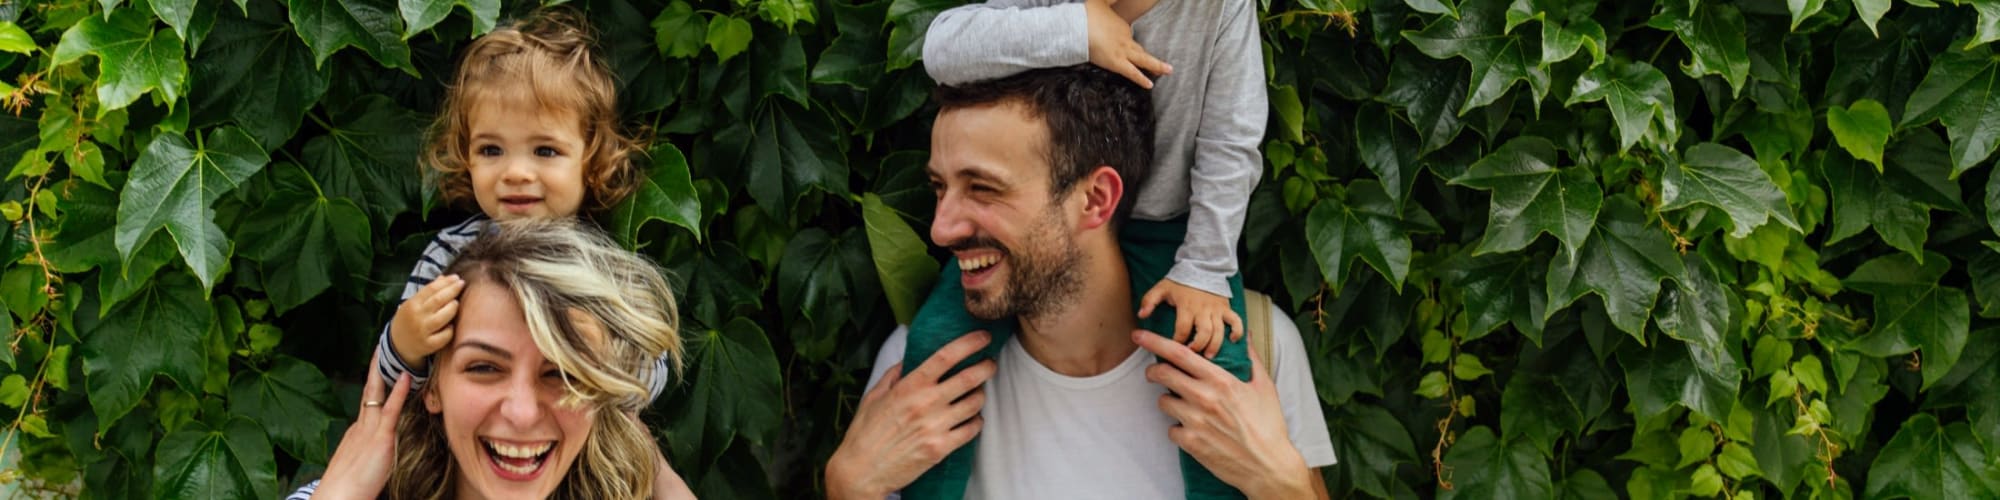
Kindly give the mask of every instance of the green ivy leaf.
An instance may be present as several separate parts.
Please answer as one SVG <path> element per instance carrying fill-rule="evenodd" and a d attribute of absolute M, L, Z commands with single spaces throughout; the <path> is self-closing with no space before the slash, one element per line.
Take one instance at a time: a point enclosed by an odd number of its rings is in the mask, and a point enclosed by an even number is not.
<path fill-rule="evenodd" d="M 1388 114 L 1383 106 L 1368 105 L 1362 107 L 1356 117 L 1356 145 L 1362 161 L 1379 179 L 1393 207 L 1399 211 L 1406 206 L 1405 202 L 1422 174 L 1425 165 L 1420 161 L 1418 149 L 1420 142 L 1414 130 Z"/>
<path fill-rule="evenodd" d="M 809 108 L 812 104 L 807 94 L 807 78 L 808 68 L 802 43 L 798 37 L 790 36 L 773 28 L 767 27 L 764 33 L 756 38 L 759 43 L 754 44 L 751 50 L 752 58 L 752 84 L 757 90 L 757 98 L 775 95 L 785 97 L 802 106 Z"/>
<path fill-rule="evenodd" d="M 1717 378 L 1728 379 L 1741 378 L 1729 352 L 1738 348 L 1726 338 L 1732 315 L 1730 304 L 1735 302 L 1735 298 L 1697 254 L 1682 255 L 1684 274 L 1674 279 L 1675 285 L 1664 290 L 1660 299 L 1660 306 L 1664 313 L 1654 316 L 1655 324 L 1669 337 L 1685 342 L 1695 363 Z"/>
<path fill-rule="evenodd" d="M 2000 175 L 1990 175 L 1987 188 L 1986 207 L 1986 215 L 1989 226 L 1993 228 L 1996 233 L 2000 233 Z"/>
<path fill-rule="evenodd" d="M 686 1 L 676 0 L 667 5 L 658 16 L 653 19 L 650 26 L 655 30 L 656 43 L 662 56 L 677 58 L 693 58 L 699 55 L 705 43 L 707 32 L 707 25 Z"/>
<path fill-rule="evenodd" d="M 694 187 L 687 161 L 678 148 L 671 143 L 661 142 L 650 150 L 651 166 L 633 194 L 612 210 L 611 231 L 623 242 L 629 246 L 636 244 L 638 231 L 647 221 L 662 221 L 681 227 L 699 239 L 701 235 L 701 201 Z"/>
<path fill-rule="evenodd" d="M 152 490 L 153 498 L 174 499 L 227 498 L 274 498 L 278 497 L 277 466 L 271 451 L 271 445 L 257 423 L 242 417 L 229 418 L 224 428 L 212 430 L 198 422 L 185 429 L 169 434 L 160 442 L 158 462 L 154 474 L 159 481 Z"/>
<path fill-rule="evenodd" d="M 238 371 L 230 384 L 229 402 L 231 413 L 263 423 L 272 440 L 294 457 L 310 463 L 324 463 L 328 456 L 327 428 L 337 422 L 339 402 L 334 395 L 332 384 L 315 366 L 296 358 L 280 355 L 267 370 L 254 369 Z"/>
<path fill-rule="evenodd" d="M 671 276 L 676 279 L 674 289 L 682 301 L 682 311 L 701 324 L 712 328 L 723 324 L 740 308 L 757 309 L 761 307 L 761 292 L 765 286 L 761 279 L 765 275 L 754 270 L 748 258 L 731 242 L 718 239 L 708 253 L 696 252 L 696 257 L 674 267 Z"/>
<path fill-rule="evenodd" d="M 1723 420 L 1734 409 L 1742 378 L 1738 372 L 1738 365 L 1731 352 L 1714 360 L 1719 366 L 1700 365 L 1691 354 L 1691 346 L 1661 341 L 1656 347 L 1639 347 L 1628 344 L 1618 354 L 1618 361 L 1625 368 L 1626 389 L 1632 400 L 1632 416 L 1641 420 L 1660 417 L 1673 405 L 1678 404 L 1712 420 Z"/>
<path fill-rule="evenodd" d="M 119 269 L 120 256 L 115 243 L 118 196 L 116 192 L 95 185 L 71 182 L 58 191 L 67 193 L 61 201 L 63 208 L 62 217 L 56 220 L 55 236 L 43 248 L 44 255 L 53 270 L 64 273 L 80 273 L 95 268 Z"/>
<path fill-rule="evenodd" d="M 1871 32 L 1879 35 L 1877 28 L 1877 23 L 1891 7 L 1891 0 L 1852 0 L 1856 13 Z"/>
<path fill-rule="evenodd" d="M 344 47 L 356 47 L 367 53 L 376 61 L 389 68 L 400 68 L 414 76 L 416 69 L 412 64 L 409 48 L 404 44 L 402 23 L 397 10 L 388 0 L 285 0 L 288 7 L 289 17 L 299 36 L 313 50 L 316 65 L 322 66 L 333 53 Z"/>
<path fill-rule="evenodd" d="M 775 438 L 783 419 L 781 373 L 776 355 L 763 330 L 748 318 L 738 316 L 720 329 L 699 332 L 689 339 L 689 367 L 692 371 L 685 400 L 667 410 L 665 426 L 676 439 L 666 440 L 679 463 L 706 463 L 727 448 L 730 441 L 739 436 L 753 443 L 764 444 Z M 701 455 L 710 455 L 701 460 L 688 460 Z"/>
<path fill-rule="evenodd" d="M 705 42 L 717 56 L 719 61 L 726 62 L 749 47 L 753 34 L 752 26 L 746 20 L 726 15 L 716 15 L 708 22 Z"/>
<path fill-rule="evenodd" d="M 887 14 L 888 23 L 891 27 L 888 40 L 888 70 L 899 70 L 909 67 L 920 59 L 928 28 L 935 17 L 945 10 L 965 3 L 958 0 L 891 0 Z"/>
<path fill-rule="evenodd" d="M 1700 8 L 1675 2 L 1666 2 L 1666 9 L 1647 22 L 1649 26 L 1674 32 L 1678 39 L 1689 48 L 1693 58 L 1683 66 L 1684 73 L 1697 78 L 1711 74 L 1721 76 L 1729 83 L 1733 96 L 1740 93 L 1746 82 L 1751 66 L 1744 18 L 1736 6 L 1728 4 L 1705 5 Z"/>
<path fill-rule="evenodd" d="M 1872 308 L 1874 315 L 1872 330 L 1853 346 L 1872 356 L 1887 357 L 1922 349 L 1924 357 L 1922 368 L 1923 387 L 1928 388 L 1952 369 L 1969 335 L 1970 311 L 1966 296 L 1960 289 L 1942 286 L 1940 280 L 1952 265 L 1949 257 L 1933 252 L 1927 252 L 1921 262 L 1908 254 L 1899 253 L 1876 258 L 1863 264 L 1842 281 L 1846 287 L 1874 297 Z"/>
<path fill-rule="evenodd" d="M 1882 155 L 1892 130 L 1892 124 L 1886 108 L 1872 99 L 1863 99 L 1854 102 L 1848 109 L 1830 105 L 1827 110 L 1827 125 L 1834 135 L 1837 143 L 1853 157 L 1867 161 L 1875 166 L 1878 172 L 1883 171 Z"/>
<path fill-rule="evenodd" d="M 1663 73 L 1646 62 L 1614 60 L 1608 64 L 1598 65 L 1579 77 L 1570 97 L 1564 104 L 1569 107 L 1582 102 L 1604 101 L 1609 107 L 1619 130 L 1621 152 L 1630 148 L 1644 138 L 1651 136 L 1656 144 L 1673 145 L 1679 137 L 1679 128 L 1671 87 Z"/>
<path fill-rule="evenodd" d="M 778 289 L 779 304 L 789 317 L 802 320 L 801 328 L 810 328 L 823 339 L 852 320 L 866 316 L 867 309 L 880 294 L 880 287 L 862 228 L 851 228 L 835 236 L 820 228 L 809 228 L 796 234 L 787 245 L 777 271 L 778 282 L 791 284 Z"/>
<path fill-rule="evenodd" d="M 1816 394 L 1828 394 L 1828 387 L 1824 368 L 1818 357 L 1811 354 L 1808 354 L 1792 364 L 1789 371 L 1797 382 L 1802 386 L 1812 391 Z"/>
<path fill-rule="evenodd" d="M 11 374 L 0 380 L 0 405 L 4 405 L 10 408 L 20 408 L 27 401 L 29 394 L 26 384 L 26 379 L 19 374 Z"/>
<path fill-rule="evenodd" d="M 1596 3 L 1571 0 L 1514 0 L 1506 14 L 1506 29 L 1509 33 L 1516 27 L 1529 21 L 1538 21 L 1541 25 L 1541 54 L 1540 65 L 1545 67 L 1568 59 L 1585 47 L 1589 48 L 1593 67 L 1606 59 L 1607 36 L 1603 27 L 1591 17 Z"/>
<path fill-rule="evenodd" d="M 127 413 L 147 394 L 156 375 L 166 375 L 183 391 L 198 391 L 202 386 L 208 357 L 201 344 L 213 320 L 213 313 L 200 286 L 183 273 L 169 273 L 159 277 L 133 298 L 113 309 L 82 335 L 84 368 L 88 399 L 98 418 L 98 431 L 103 432 Z"/>
<path fill-rule="evenodd" d="M 283 163 L 273 171 L 274 190 L 256 211 L 247 214 L 239 233 L 245 256 L 259 263 L 264 284 L 275 310 L 283 312 L 302 304 L 332 286 L 334 279 L 367 276 L 371 266 L 372 234 L 367 213 L 348 199 L 328 199 L 301 167 Z"/>
<path fill-rule="evenodd" d="M 1425 374 L 1421 379 L 1414 393 L 1428 399 L 1437 399 L 1445 396 L 1449 386 L 1449 379 L 1442 371 L 1432 371 Z"/>
<path fill-rule="evenodd" d="M 423 144 L 422 119 L 380 95 L 371 95 L 325 110 L 331 118 L 326 135 L 311 139 L 304 147 L 304 164 L 327 198 L 347 198 L 367 211 L 373 220 L 384 225 L 395 216 L 408 210 L 418 198 L 419 170 L 416 163 Z"/>
<path fill-rule="evenodd" d="M 1335 475 L 1343 478 L 1363 491 L 1386 497 L 1395 481 L 1395 472 L 1401 464 L 1418 464 L 1415 445 L 1400 419 L 1382 407 L 1370 405 L 1340 405 L 1327 412 L 1327 423 L 1337 457 L 1347 457 L 1331 467 Z"/>
<path fill-rule="evenodd" d="M 53 54 L 53 64 L 64 64 L 88 55 L 97 55 L 99 72 L 96 95 L 99 101 L 98 116 L 103 117 L 107 112 L 129 106 L 142 95 L 150 92 L 171 105 L 178 100 L 187 82 L 187 67 L 181 38 L 170 32 L 154 31 L 150 15 L 135 9 L 111 11 L 107 17 L 90 16 L 65 31 Z"/>
<path fill-rule="evenodd" d="M 1490 369 L 1486 368 L 1482 362 L 1474 355 L 1461 352 L 1455 359 L 1453 365 L 1453 378 L 1464 381 L 1472 381 L 1493 373 Z"/>
<path fill-rule="evenodd" d="M 1735 442 L 1729 442 L 1724 445 L 1721 452 L 1716 458 L 1716 464 L 1722 473 L 1732 479 L 1740 480 L 1755 476 L 1760 475 L 1758 464 L 1755 457 L 1747 447 Z"/>
<path fill-rule="evenodd" d="M 1552 316 L 1586 293 L 1594 293 L 1603 298 L 1607 313 L 1616 327 L 1636 337 L 1642 333 L 1645 322 L 1651 313 L 1663 278 L 1685 279 L 1686 272 L 1681 260 L 1674 252 L 1669 238 L 1663 231 L 1649 224 L 1643 211 L 1631 198 L 1620 196 L 1608 200 L 1606 209 L 1598 214 L 1596 235 L 1575 252 L 1568 252 L 1551 264 L 1547 275 L 1548 305 L 1543 317 Z"/>
<path fill-rule="evenodd" d="M 463 7 L 471 16 L 474 37 L 492 31 L 496 26 L 500 10 L 500 0 L 398 0 L 398 10 L 405 25 L 401 40 L 407 41 L 419 33 L 430 29 L 449 15 L 454 6 Z"/>
<path fill-rule="evenodd" d="M 1331 286 L 1340 287 L 1347 278 L 1346 271 L 1351 261 L 1358 258 L 1381 273 L 1399 293 L 1409 270 L 1411 251 L 1410 234 L 1414 232 L 1434 232 L 1439 230 L 1430 216 L 1413 205 L 1406 210 L 1397 210 L 1378 182 L 1364 179 L 1349 184 L 1342 197 L 1324 199 L 1313 207 L 1307 218 L 1307 240 L 1318 259 L 1323 276 Z"/>
<path fill-rule="evenodd" d="M 1449 183 L 1493 192 L 1488 228 L 1475 253 L 1510 252 L 1524 248 L 1543 232 L 1558 239 L 1574 260 L 1577 251 L 1588 239 L 1605 196 L 1590 170 L 1583 168 L 1556 169 L 1557 153 L 1556 146 L 1545 138 L 1522 136 L 1508 142 L 1476 162 L 1461 176 L 1451 179 Z"/>
<path fill-rule="evenodd" d="M 1603 477 L 1595 471 L 1587 469 L 1571 471 L 1569 475 L 1558 484 L 1558 488 L 1561 492 L 1560 500 L 1580 500 L 1614 498 L 1618 495 Z"/>
<path fill-rule="evenodd" d="M 794 104 L 780 101 L 768 101 L 756 117 L 754 132 L 747 142 L 751 145 L 748 157 L 749 184 L 746 188 L 757 204 L 769 213 L 789 213 L 791 205 L 811 187 L 831 193 L 844 194 L 848 172 L 843 155 L 832 141 L 836 132 L 832 121 L 822 112 L 803 109 Z"/>
<path fill-rule="evenodd" d="M 1406 5 L 1413 10 L 1425 13 L 1443 15 L 1450 17 L 1458 17 L 1457 7 L 1452 0 L 1403 0 Z"/>
<path fill-rule="evenodd" d="M 124 261 L 129 266 L 141 244 L 163 227 L 172 234 L 184 260 L 200 279 L 204 290 L 212 287 L 222 274 L 229 243 L 214 222 L 213 202 L 268 164 L 269 158 L 256 141 L 240 129 L 231 127 L 213 130 L 198 146 L 175 132 L 157 135 L 133 166 L 131 179 L 120 193 L 117 230 L 115 241 Z"/>
<path fill-rule="evenodd" d="M 1895 22 L 1882 23 L 1879 35 L 1872 30 L 1850 24 L 1839 36 L 1834 47 L 1834 69 L 1827 79 L 1825 101 L 1826 106 L 1844 106 L 1860 99 L 1872 99 L 1882 103 L 1890 113 L 1892 122 L 1903 115 L 1912 91 L 1917 87 L 1929 63 L 1931 53 L 1918 37 L 1906 34 L 1905 29 Z"/>
<path fill-rule="evenodd" d="M 910 324 L 923 300 L 925 291 L 938 274 L 938 264 L 927 252 L 925 243 L 896 210 L 888 206 L 874 193 L 866 193 L 862 201 L 862 209 L 872 260 L 898 324 Z"/>
<path fill-rule="evenodd" d="M 188 28 L 194 17 L 195 0 L 150 0 L 148 4 L 155 15 L 172 28 L 178 37 L 185 40 L 189 38 Z"/>
<path fill-rule="evenodd" d="M 1920 255 L 1930 227 L 1929 207 L 1949 200 L 1931 194 L 1926 181 L 1920 180 L 1921 173 L 1906 170 L 1909 165 L 1923 168 L 1926 164 L 1920 161 L 1902 161 L 1898 151 L 1917 148 L 1899 147 L 1891 152 L 1885 171 L 1879 174 L 1843 154 L 1828 154 L 1821 163 L 1830 191 L 1833 224 L 1827 243 L 1837 242 L 1872 227 L 1884 242 L 1911 255 Z M 1940 142 L 1933 135 L 1919 134 L 1902 144 L 1925 142 Z M 1944 169 L 1943 164 L 1928 164 L 1937 169 Z"/>
<path fill-rule="evenodd" d="M 1954 0 L 1954 3 L 1961 5 L 1970 4 L 1977 13 L 1976 33 L 1973 39 L 1967 41 L 1963 48 L 1969 49 L 2000 39 L 2000 3 L 1989 0 Z"/>
<path fill-rule="evenodd" d="M 38 49 L 37 44 L 27 32 L 14 23 L 15 22 L 0 22 L 0 51 L 9 52 L 26 55 L 31 54 Z"/>
<path fill-rule="evenodd" d="M 226 9 L 218 15 L 216 26 L 200 55 L 192 60 L 193 79 L 200 83 L 189 94 L 193 123 L 199 126 L 232 121 L 242 127 L 266 149 L 281 147 L 297 130 L 305 114 L 325 93 L 330 85 L 331 69 L 316 66 L 311 52 L 291 31 L 277 5 L 261 2 L 253 6 L 248 17 Z"/>
<path fill-rule="evenodd" d="M 1980 306 L 1980 316 L 1990 318 L 2000 318 L 2000 252 L 1977 252 L 1968 262 L 1969 275 L 1972 279 L 1972 288 Z"/>
<path fill-rule="evenodd" d="M 1753 455 L 1760 468 L 1760 473 L 1783 491 L 1792 491 L 1809 476 L 1806 471 L 1816 458 L 1816 445 L 1803 436 L 1786 433 L 1795 410 L 1788 406 L 1773 408 L 1760 408 L 1755 410 L 1755 430 L 1752 446 Z"/>
<path fill-rule="evenodd" d="M 1469 96 L 1456 113 L 1463 115 L 1473 109 L 1493 103 L 1518 82 L 1526 81 L 1537 102 L 1547 95 L 1551 77 L 1540 66 L 1540 48 L 1538 43 L 1523 36 L 1506 34 L 1504 29 L 1506 0 L 1470 0 L 1460 9 L 1458 17 L 1440 18 L 1421 31 L 1405 31 L 1402 36 L 1425 54 L 1435 59 L 1462 58 L 1472 65 Z"/>
<path fill-rule="evenodd" d="M 1820 12 L 1824 6 L 1826 0 L 1787 0 L 1787 7 L 1792 19 L 1790 25 L 1790 29 L 1796 31 L 1801 23 L 1806 19 Z"/>
<path fill-rule="evenodd" d="M 1691 464 L 1704 462 L 1710 458 L 1716 447 L 1716 436 L 1708 431 L 1705 427 L 1688 427 L 1681 430 L 1676 442 L 1680 458 L 1675 468 L 1683 468 Z"/>
<path fill-rule="evenodd" d="M 1303 143 L 1305 139 L 1305 130 L 1304 126 L 1305 114 L 1303 102 L 1296 87 L 1288 85 L 1280 85 L 1270 90 L 1269 95 L 1273 113 L 1277 116 L 1283 134 L 1281 137 L 1294 143 Z"/>
<path fill-rule="evenodd" d="M 1528 441 L 1515 439 L 1499 440 L 1486 426 L 1475 426 L 1463 434 L 1451 448 L 1443 462 L 1452 469 L 1456 488 L 1439 492 L 1439 499 L 1468 498 L 1550 498 L 1556 492 L 1548 469 L 1549 463 Z"/>
<path fill-rule="evenodd" d="M 114 306 L 130 297 L 151 280 L 159 270 L 179 257 L 175 244 L 171 236 L 155 233 L 140 249 L 129 264 L 122 267 L 106 266 L 107 272 L 99 275 L 99 314 L 107 313 Z"/>
<path fill-rule="evenodd" d="M 815 8 L 811 0 L 764 0 L 761 5 L 760 13 L 762 17 L 776 25 L 781 25 L 788 31 L 792 30 L 798 22 L 815 23 Z M 796 41 L 797 37 L 787 37 Z"/>
<path fill-rule="evenodd" d="M 1730 236 L 1739 238 L 1748 236 L 1752 230 L 1772 219 L 1795 231 L 1804 232 L 1793 218 L 1784 194 L 1752 158 L 1733 148 L 1712 143 L 1700 143 L 1689 148 L 1680 162 L 1669 162 L 1662 184 L 1663 198 L 1662 211 L 1686 208 L 1698 203 L 1722 209 L 1735 224 Z"/>
<path fill-rule="evenodd" d="M 1760 378 L 1782 370 L 1789 364 L 1793 354 L 1793 347 L 1791 342 L 1772 335 L 1765 335 L 1759 337 L 1754 345 L 1752 355 L 1752 378 Z"/>
<path fill-rule="evenodd" d="M 1475 256 L 1468 253 L 1455 256 L 1455 263 L 1447 275 L 1448 287 L 1462 291 L 1468 326 L 1465 336 L 1467 340 L 1475 339 L 1510 323 L 1537 345 L 1541 345 L 1547 296 L 1543 279 L 1548 271 L 1546 261 L 1527 254 L 1515 253 L 1490 254 Z"/>
<path fill-rule="evenodd" d="M 1899 430 L 1882 448 L 1871 465 L 1865 493 L 1871 498 L 1907 497 L 1911 498 L 1982 497 L 2000 496 L 2000 485 L 1995 485 L 1994 460 L 1971 435 L 1968 425 L 1962 422 L 1942 426 L 1934 415 L 1919 412 L 1903 422 Z"/>
<path fill-rule="evenodd" d="M 1503 391 L 1500 409 L 1502 436 L 1507 439 L 1525 439 L 1544 455 L 1553 456 L 1555 443 L 1567 435 L 1581 430 L 1583 422 L 1581 413 L 1567 393 L 1556 384 L 1554 377 L 1517 371 L 1507 382 Z"/>
<path fill-rule="evenodd" d="M 1449 61 L 1433 60 L 1413 50 L 1399 49 L 1391 62 L 1387 85 L 1380 97 L 1382 101 L 1402 109 L 1404 113 L 1423 139 L 1421 151 L 1427 153 L 1444 147 L 1452 142 L 1464 128 L 1465 121 L 1450 103 L 1464 102 L 1467 88 L 1457 82 L 1468 78 L 1465 65 Z"/>
<path fill-rule="evenodd" d="M 1936 121 L 1943 123 L 1951 140 L 1949 163 L 1951 170 L 1950 178 L 1955 179 L 1966 170 L 1986 160 L 2000 144 L 2000 123 L 1990 123 L 1989 117 L 2000 113 L 2000 59 L 1995 58 L 1989 48 L 1983 47 L 1975 50 L 1949 52 L 1938 56 L 1921 83 L 1909 97 L 1901 127 L 1908 128 Z"/>

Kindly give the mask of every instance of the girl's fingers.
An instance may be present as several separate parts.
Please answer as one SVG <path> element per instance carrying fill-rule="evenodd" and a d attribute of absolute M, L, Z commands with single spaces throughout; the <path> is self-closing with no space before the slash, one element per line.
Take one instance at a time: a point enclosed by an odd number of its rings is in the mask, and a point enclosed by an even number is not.
<path fill-rule="evenodd" d="M 444 303 L 427 314 L 424 320 L 424 324 L 433 332 L 440 328 L 451 323 L 455 318 L 458 312 L 460 303 L 455 298 Z M 425 332 L 426 335 L 431 332 Z"/>
<path fill-rule="evenodd" d="M 1241 318 L 1232 311 L 1224 316 L 1224 319 L 1231 329 L 1230 336 L 1230 341 L 1233 342 L 1241 341 L 1246 333 Z"/>

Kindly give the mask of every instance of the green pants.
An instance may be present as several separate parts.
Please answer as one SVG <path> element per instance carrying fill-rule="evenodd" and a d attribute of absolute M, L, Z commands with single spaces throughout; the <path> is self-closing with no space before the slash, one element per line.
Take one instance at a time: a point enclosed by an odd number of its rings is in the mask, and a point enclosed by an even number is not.
<path fill-rule="evenodd" d="M 944 345 L 972 331 L 987 330 L 992 336 L 992 343 L 951 370 L 952 374 L 980 361 L 996 356 L 1018 327 L 1014 318 L 986 321 L 974 318 L 965 310 L 959 265 L 949 259 L 935 286 L 909 326 L 907 347 L 902 364 L 906 373 L 919 367 Z M 1136 315 L 1139 298 L 1167 275 L 1174 263 L 1173 259 L 1186 234 L 1185 219 L 1168 222 L 1129 220 L 1121 223 L 1119 241 L 1128 268 L 1134 308 L 1124 313 Z M 970 477 L 972 462 L 979 442 L 977 438 L 954 452 L 901 491 L 903 498 L 915 500 L 962 499 Z M 1179 457 L 1188 499 L 1242 499 L 1242 493 L 1218 479 L 1183 450 Z M 1252 369 L 1246 342 L 1225 340 L 1214 362 L 1241 380 L 1249 380 Z M 1175 322 L 1175 309 L 1162 305 L 1154 310 L 1152 317 L 1139 320 L 1139 327 L 1171 338 Z M 1239 317 L 1247 318 L 1240 276 L 1230 276 L 1231 305 Z"/>

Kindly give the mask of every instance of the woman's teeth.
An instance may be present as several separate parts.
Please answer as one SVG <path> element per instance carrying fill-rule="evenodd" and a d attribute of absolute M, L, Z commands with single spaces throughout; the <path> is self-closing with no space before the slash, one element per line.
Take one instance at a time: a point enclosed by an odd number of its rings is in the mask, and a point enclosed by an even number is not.
<path fill-rule="evenodd" d="M 984 257 L 966 258 L 961 258 L 959 261 L 962 271 L 976 271 L 996 264 L 999 260 L 999 256 L 982 256 Z"/>
<path fill-rule="evenodd" d="M 547 452 L 553 445 L 552 441 L 530 446 L 518 446 L 488 441 L 489 446 L 493 449 L 495 453 L 504 457 L 522 459 L 530 459 L 535 458 Z"/>

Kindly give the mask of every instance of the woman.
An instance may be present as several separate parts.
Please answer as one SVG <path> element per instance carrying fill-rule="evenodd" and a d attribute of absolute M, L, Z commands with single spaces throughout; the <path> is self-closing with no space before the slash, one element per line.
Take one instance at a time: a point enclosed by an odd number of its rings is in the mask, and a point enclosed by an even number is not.
<path fill-rule="evenodd" d="M 666 357 L 680 363 L 677 313 L 666 281 L 654 265 L 618 247 L 601 234 L 569 221 L 505 221 L 467 246 L 444 273 L 465 279 L 452 342 L 435 356 L 431 384 L 408 399 L 408 376 L 400 377 L 392 391 L 371 368 L 360 414 L 331 460 L 324 478 L 298 491 L 292 498 L 561 498 L 592 499 L 693 498 L 668 466 L 636 414 L 644 405 L 653 360 Z"/>

